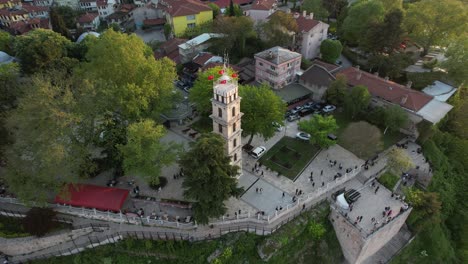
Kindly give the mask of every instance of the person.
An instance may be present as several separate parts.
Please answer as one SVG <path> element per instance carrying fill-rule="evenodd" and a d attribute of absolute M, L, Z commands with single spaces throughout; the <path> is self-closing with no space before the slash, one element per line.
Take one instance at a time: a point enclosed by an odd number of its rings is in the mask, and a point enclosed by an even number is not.
<path fill-rule="evenodd" d="M 283 199 L 285 196 L 285 192 L 283 192 L 282 195 Z"/>
<path fill-rule="evenodd" d="M 258 193 L 259 189 L 260 188 L 256 188 L 256 193 Z"/>
<path fill-rule="evenodd" d="M 321 170 L 321 175 L 323 175 L 323 170 Z"/>
<path fill-rule="evenodd" d="M 305 204 L 303 204 L 302 209 L 303 211 L 305 208 Z"/>

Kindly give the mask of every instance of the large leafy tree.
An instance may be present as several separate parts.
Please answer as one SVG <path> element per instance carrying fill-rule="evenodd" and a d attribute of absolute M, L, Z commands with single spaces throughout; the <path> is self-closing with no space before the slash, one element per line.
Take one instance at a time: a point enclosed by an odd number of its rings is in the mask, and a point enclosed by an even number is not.
<path fill-rule="evenodd" d="M 370 52 L 381 52 L 392 53 L 394 49 L 398 47 L 402 40 L 404 32 L 402 28 L 403 16 L 403 12 L 399 9 L 394 9 L 394 10 L 386 14 L 384 20 L 380 23 L 376 23 L 369 25 L 369 29 L 367 30 L 366 37 L 361 42 L 364 49 Z M 382 34 L 383 31 L 386 34 Z"/>
<path fill-rule="evenodd" d="M 369 92 L 367 87 L 360 85 L 358 85 L 353 87 L 349 93 L 345 98 L 344 102 L 345 102 L 344 106 L 346 111 L 349 116 L 353 119 L 361 112 L 367 109 L 369 105 L 371 98 L 371 96 Z"/>
<path fill-rule="evenodd" d="M 310 142 L 319 146 L 323 148 L 326 148 L 332 145 L 336 144 L 336 141 L 329 139 L 327 135 L 335 133 L 338 128 L 336 121 L 332 115 L 328 116 L 314 115 L 311 119 L 298 122 L 298 125 L 301 130 L 311 135 Z"/>
<path fill-rule="evenodd" d="M 127 135 L 127 143 L 124 145 L 119 145 L 118 147 L 122 153 L 123 159 L 123 168 L 126 174 L 134 174 L 147 180 L 150 184 L 155 185 L 159 184 L 159 178 L 161 174 L 161 169 L 165 166 L 170 164 L 175 161 L 178 151 L 180 147 L 173 142 L 167 143 L 160 142 L 162 138 L 166 133 L 165 129 L 162 125 L 158 125 L 152 120 L 147 119 L 142 121 L 129 125 Z"/>
<path fill-rule="evenodd" d="M 400 78 L 404 69 L 413 63 L 411 56 L 407 54 L 403 53 L 398 53 L 396 52 L 389 55 L 381 54 L 375 54 L 369 57 L 368 61 L 368 65 L 371 69 L 371 71 L 374 70 L 378 72 L 380 76 L 385 76 L 391 79 L 395 79 Z"/>
<path fill-rule="evenodd" d="M 13 36 L 9 34 L 10 33 L 4 31 L 0 31 L 0 51 L 3 51 L 10 55 L 12 55 Z"/>
<path fill-rule="evenodd" d="M 15 38 L 14 45 L 15 56 L 19 58 L 22 71 L 28 74 L 44 70 L 48 70 L 61 62 L 67 55 L 67 47 L 73 44 L 68 39 L 53 31 L 42 29 L 36 29 L 25 35 L 19 36 Z"/>
<path fill-rule="evenodd" d="M 406 172 L 413 167 L 414 167 L 414 165 L 411 158 L 404 150 L 397 148 L 393 148 L 388 152 L 387 157 L 387 166 L 390 172 L 391 172 L 396 175 L 400 175 L 405 172 Z"/>
<path fill-rule="evenodd" d="M 447 51 L 445 55 L 448 59 L 442 63 L 442 67 L 446 68 L 451 79 L 461 86 L 468 83 L 468 67 L 466 67 L 468 64 L 468 35 L 464 34 L 449 44 Z"/>
<path fill-rule="evenodd" d="M 155 60 L 150 47 L 135 35 L 127 35 L 111 30 L 107 30 L 97 39 L 92 42 L 86 55 L 87 62 L 82 63 L 77 75 L 89 81 L 95 86 L 96 92 L 95 98 L 91 103 L 98 104 L 101 109 L 110 112 L 118 112 L 125 120 L 148 116 L 158 118 L 158 114 L 172 105 L 173 80 L 177 77 L 173 62 L 166 58 L 159 60 Z"/>
<path fill-rule="evenodd" d="M 64 20 L 61 14 L 59 14 L 57 8 L 54 7 L 50 9 L 50 19 L 53 31 L 57 32 L 58 33 L 67 38 L 71 37 L 70 36 L 70 33 L 67 28 Z"/>
<path fill-rule="evenodd" d="M 329 16 L 337 18 L 339 17 L 342 11 L 348 4 L 349 3 L 345 0 L 328 0 L 323 2 L 323 6 L 326 8 L 329 13 Z"/>
<path fill-rule="evenodd" d="M 19 65 L 16 63 L 11 63 L 7 64 L 1 64 L 0 67 L 0 114 L 5 110 L 9 109 L 14 106 L 17 98 L 20 94 L 19 79 Z"/>
<path fill-rule="evenodd" d="M 468 18 L 466 5 L 457 0 L 447 0 L 443 1 L 433 0 L 423 0 L 409 5 L 404 23 L 409 34 L 418 44 L 422 46 L 424 50 L 423 54 L 427 54 L 431 46 L 435 45 L 446 44 L 455 36 L 460 33 L 464 32 L 468 23 Z"/>
<path fill-rule="evenodd" d="M 246 45 L 247 39 L 254 38 L 256 37 L 256 33 L 254 29 L 254 25 L 253 21 L 250 17 L 244 16 L 220 16 L 214 21 L 213 25 L 213 29 L 215 32 L 224 34 L 224 37 L 215 40 L 212 49 L 215 53 L 222 54 L 228 52 L 231 56 L 240 58 L 246 55 Z"/>
<path fill-rule="evenodd" d="M 389 128 L 392 131 L 397 131 L 402 127 L 408 122 L 408 117 L 405 111 L 406 110 L 401 109 L 401 107 L 394 105 L 384 109 L 384 116 L 383 120 L 386 127 L 384 131 L 384 135 L 386 133 Z"/>
<path fill-rule="evenodd" d="M 402 9 L 403 7 L 403 0 L 379 0 L 377 1 L 381 2 L 386 12 L 390 12 L 395 10 L 396 9 Z"/>
<path fill-rule="evenodd" d="M 321 44 L 320 48 L 321 58 L 325 61 L 331 63 L 335 63 L 341 54 L 343 47 L 340 41 L 338 40 L 325 39 Z"/>
<path fill-rule="evenodd" d="M 205 116 L 212 112 L 212 107 L 210 99 L 213 97 L 213 81 L 209 80 L 209 76 L 216 76 L 214 77 L 221 76 L 217 73 L 223 68 L 220 66 L 208 69 L 203 72 L 198 74 L 198 77 L 194 83 L 194 87 L 190 90 L 189 99 L 190 101 L 195 104 L 197 111 L 201 114 Z M 228 68 L 227 70 L 229 75 L 233 73 L 232 69 Z"/>
<path fill-rule="evenodd" d="M 366 39 L 362 37 L 362 33 L 366 31 L 371 24 L 379 22 L 383 20 L 385 12 L 384 8 L 381 2 L 377 1 L 363 0 L 356 2 L 350 7 L 346 17 L 341 28 L 344 39 L 349 42 L 353 44 L 359 44 Z"/>
<path fill-rule="evenodd" d="M 418 189 L 411 188 L 405 191 L 406 199 L 411 203 L 414 208 L 409 218 L 408 217 L 408 222 L 417 233 L 426 227 L 432 227 L 440 223 L 441 219 L 440 220 L 441 215 L 440 214 L 442 207 L 441 199 L 438 193 L 430 192 L 424 192 Z"/>
<path fill-rule="evenodd" d="M 76 20 L 79 15 L 81 11 L 76 10 L 71 7 L 63 5 L 59 5 L 61 6 L 57 6 L 53 7 L 53 8 L 58 15 L 62 18 L 65 23 L 66 28 L 71 29 L 75 29 L 76 27 Z"/>
<path fill-rule="evenodd" d="M 256 134 L 260 135 L 264 138 L 267 139 L 273 136 L 275 132 L 275 128 L 271 125 L 274 122 L 281 124 L 284 118 L 284 113 L 286 110 L 286 106 L 282 99 L 273 92 L 268 86 L 264 85 L 257 87 L 247 85 L 240 87 L 240 96 L 242 97 L 241 104 L 241 110 L 244 114 L 242 118 L 242 127 L 244 135 L 250 135 L 248 143 L 249 145 Z"/>
<path fill-rule="evenodd" d="M 288 46 L 292 45 L 292 35 L 298 32 L 298 26 L 296 21 L 291 14 L 280 11 L 277 11 L 270 16 L 268 21 L 261 26 L 262 32 L 267 40 L 269 46 Z"/>
<path fill-rule="evenodd" d="M 238 197 L 243 191 L 242 187 L 238 189 L 235 176 L 239 174 L 239 167 L 230 164 L 231 158 L 227 156 L 224 151 L 225 141 L 219 134 L 209 133 L 201 136 L 196 142 L 192 143 L 191 149 L 182 156 L 179 163 L 184 171 L 185 175 L 183 186 L 185 188 L 184 195 L 187 199 L 195 200 L 194 211 L 195 219 L 202 224 L 207 224 L 210 218 L 218 217 L 224 214 L 227 209 L 224 202 L 232 196 Z"/>
<path fill-rule="evenodd" d="M 327 93 L 326 95 L 327 101 L 335 105 L 340 105 L 344 103 L 345 98 L 348 93 L 347 81 L 345 76 L 341 74 L 338 74 L 335 80 L 331 83 L 329 88 L 327 89 Z"/>
<path fill-rule="evenodd" d="M 304 0 L 301 9 L 308 12 L 307 13 L 313 12 L 315 18 L 318 19 L 322 19 L 322 20 L 328 17 L 329 15 L 327 8 L 325 8 L 323 0 Z"/>
<path fill-rule="evenodd" d="M 35 201 L 39 203 L 44 202 L 60 189 L 66 183 L 79 181 L 79 174 L 88 152 L 82 145 L 76 131 L 81 121 L 81 117 L 75 114 L 74 110 L 76 103 L 73 97 L 73 86 L 66 78 L 58 77 L 59 73 L 53 73 L 52 76 L 39 76 L 33 77 L 31 82 L 24 86 L 24 95 L 19 101 L 18 107 L 12 111 L 7 120 L 7 126 L 14 138 L 14 143 L 6 150 L 7 164 L 7 172 L 5 176 L 11 191 L 24 201 Z"/>

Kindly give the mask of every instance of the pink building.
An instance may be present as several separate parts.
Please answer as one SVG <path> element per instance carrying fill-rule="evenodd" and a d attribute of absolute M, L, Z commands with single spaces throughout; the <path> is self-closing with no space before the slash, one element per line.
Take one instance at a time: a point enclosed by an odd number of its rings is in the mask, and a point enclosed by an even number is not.
<path fill-rule="evenodd" d="M 255 80 L 260 83 L 267 83 L 274 89 L 279 89 L 295 81 L 296 75 L 300 70 L 301 58 L 301 54 L 277 46 L 261 52 L 254 55 L 255 59 Z"/>

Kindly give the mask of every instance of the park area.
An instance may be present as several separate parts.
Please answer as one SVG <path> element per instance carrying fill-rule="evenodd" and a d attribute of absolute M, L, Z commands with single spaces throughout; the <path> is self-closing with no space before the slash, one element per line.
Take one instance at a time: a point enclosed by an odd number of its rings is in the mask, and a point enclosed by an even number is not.
<path fill-rule="evenodd" d="M 320 149 L 318 146 L 310 144 L 309 142 L 289 137 L 283 137 L 280 141 L 269 150 L 260 160 L 261 163 L 270 169 L 277 172 L 281 175 L 285 176 L 292 180 L 294 180 L 297 176 L 318 152 Z"/>

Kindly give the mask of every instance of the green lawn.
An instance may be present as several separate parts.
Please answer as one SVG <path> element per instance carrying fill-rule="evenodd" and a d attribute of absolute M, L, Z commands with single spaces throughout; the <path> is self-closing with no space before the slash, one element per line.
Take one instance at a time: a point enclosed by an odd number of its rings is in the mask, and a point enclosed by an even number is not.
<path fill-rule="evenodd" d="M 386 149 L 393 145 L 405 137 L 407 135 L 401 134 L 403 133 L 397 132 L 387 131 L 387 133 L 382 135 L 384 136 L 382 137 L 384 144 L 384 149 Z"/>
<path fill-rule="evenodd" d="M 386 172 L 378 178 L 378 182 L 379 182 L 387 188 L 387 189 L 392 190 L 399 179 L 399 177 L 389 172 Z"/>
<path fill-rule="evenodd" d="M 199 132 L 200 133 L 208 133 L 212 131 L 213 129 L 213 123 L 212 119 L 208 117 L 202 116 L 202 117 L 191 125 L 189 126 L 193 129 Z"/>
<path fill-rule="evenodd" d="M 302 140 L 289 137 L 283 137 L 280 141 L 271 148 L 260 160 L 260 162 L 272 170 L 278 172 L 282 175 L 294 180 L 296 177 L 316 154 L 320 149 L 316 146 Z"/>
<path fill-rule="evenodd" d="M 24 231 L 22 224 L 22 218 L 8 217 L 4 216 L 0 216 L 0 237 L 7 238 L 12 238 L 29 236 L 30 234 Z"/>

